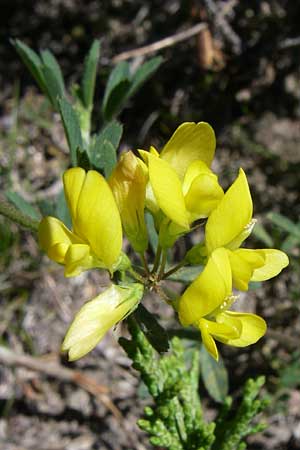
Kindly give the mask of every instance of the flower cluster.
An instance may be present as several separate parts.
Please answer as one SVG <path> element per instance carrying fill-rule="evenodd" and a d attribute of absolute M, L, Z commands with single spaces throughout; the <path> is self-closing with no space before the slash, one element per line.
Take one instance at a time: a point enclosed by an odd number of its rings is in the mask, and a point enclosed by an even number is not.
<path fill-rule="evenodd" d="M 200 219 L 206 219 L 204 241 L 190 249 L 181 265 L 202 263 L 203 269 L 178 299 L 172 303 L 183 326 L 195 326 L 200 330 L 203 343 L 210 354 L 218 360 L 218 352 L 215 340 L 234 346 L 241 347 L 254 343 L 265 334 L 266 324 L 262 318 L 254 314 L 237 312 L 228 310 L 238 297 L 233 289 L 247 291 L 250 281 L 263 281 L 276 276 L 288 263 L 288 257 L 280 250 L 268 249 L 254 250 L 240 247 L 252 231 L 255 222 L 252 218 L 253 206 L 246 175 L 241 168 L 236 179 L 225 193 L 219 183 L 217 175 L 210 168 L 214 155 L 216 142 L 213 129 L 206 122 L 181 124 L 160 153 L 152 146 L 149 151 L 139 150 L 135 154 L 130 151 L 122 154 L 118 163 L 108 180 L 94 170 L 86 172 L 80 168 L 73 168 L 66 171 L 63 177 L 65 194 L 72 221 L 72 231 L 55 217 L 45 217 L 39 225 L 39 239 L 41 247 L 51 259 L 65 266 L 65 276 L 73 277 L 90 268 L 106 269 L 112 274 L 117 271 L 130 274 L 134 282 L 123 276 L 121 284 L 113 284 L 104 292 L 84 305 L 76 316 L 63 342 L 63 350 L 68 351 L 70 360 L 78 359 L 94 348 L 106 331 L 133 311 L 141 300 L 145 289 L 159 287 L 160 282 L 169 275 L 165 270 L 167 250 L 173 246 L 178 238 L 192 231 L 193 224 Z M 152 267 L 146 262 L 145 253 L 148 248 L 148 233 L 145 221 L 145 210 L 152 214 L 158 237 L 158 245 L 156 257 Z M 128 258 L 122 251 L 122 236 L 123 232 L 144 263 L 144 272 L 134 273 Z"/>

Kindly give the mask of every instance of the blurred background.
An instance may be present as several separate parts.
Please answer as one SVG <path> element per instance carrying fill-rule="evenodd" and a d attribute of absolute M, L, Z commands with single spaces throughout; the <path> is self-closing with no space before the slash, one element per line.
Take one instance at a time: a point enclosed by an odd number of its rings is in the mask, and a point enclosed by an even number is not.
<path fill-rule="evenodd" d="M 69 0 L 0 0 L 0 187 L 2 192 L 17 191 L 29 202 L 54 201 L 61 188 L 60 176 L 68 163 L 67 146 L 60 121 L 40 92 L 10 43 L 10 38 L 18 38 L 36 50 L 49 48 L 59 60 L 68 86 L 78 80 L 84 57 L 95 37 L 101 39 L 102 45 L 95 104 L 97 117 L 97 98 L 101 98 L 109 72 L 118 60 L 128 57 L 124 53 L 172 36 L 171 45 L 152 54 L 141 51 L 131 62 L 137 64 L 156 54 L 165 59 L 156 73 L 132 99 L 120 116 L 124 129 L 122 149 L 148 148 L 151 143 L 160 149 L 182 121 L 208 121 L 217 133 L 217 149 L 214 167 L 224 188 L 232 182 L 241 166 L 246 171 L 254 202 L 254 213 L 259 222 L 247 244 L 251 247 L 274 247 L 286 251 L 290 258 L 290 267 L 274 280 L 252 286 L 250 291 L 241 295 L 244 310 L 255 311 L 267 320 L 269 332 L 257 345 L 240 350 L 222 347 L 221 351 L 229 376 L 229 393 L 238 398 L 242 384 L 250 376 L 267 375 L 265 393 L 271 400 L 263 418 L 269 425 L 265 432 L 249 438 L 249 450 L 300 450 L 300 374 L 299 346 L 300 268 L 300 203 L 299 199 L 300 147 L 300 3 L 286 0 L 249 1 L 229 0 L 152 1 L 142 0 L 81 1 Z M 119 330 L 109 334 L 91 354 L 76 363 L 69 364 L 59 354 L 60 343 L 75 312 L 84 300 L 96 295 L 107 280 L 95 271 L 71 280 L 64 280 L 63 270 L 41 255 L 34 236 L 0 216 L 0 448 L 4 450 L 148 450 L 147 438 L 135 425 L 149 399 L 117 341 Z M 201 385 L 207 417 L 212 418 L 217 405 Z M 174 321 L 172 311 L 160 304 L 157 308 L 162 322 Z M 205 22 L 208 27 L 188 38 L 188 33 L 198 22 Z M 174 257 L 184 254 L 185 244 L 179 243 Z M 187 37 L 177 43 L 176 36 L 185 31 Z M 50 372 L 51 365 L 56 364 L 55 374 Z"/>

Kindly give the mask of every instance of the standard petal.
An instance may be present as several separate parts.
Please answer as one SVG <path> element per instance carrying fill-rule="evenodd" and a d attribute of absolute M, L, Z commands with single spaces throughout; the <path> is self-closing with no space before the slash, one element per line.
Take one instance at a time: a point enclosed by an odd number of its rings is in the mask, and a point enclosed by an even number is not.
<path fill-rule="evenodd" d="M 230 262 L 232 272 L 233 282 L 234 288 L 245 291 L 248 290 L 248 286 L 249 282 L 252 278 L 255 269 L 262 267 L 265 263 L 265 256 L 257 250 L 247 249 L 237 249 L 239 250 L 232 251 L 228 250 L 228 254 Z"/>
<path fill-rule="evenodd" d="M 149 178 L 157 203 L 166 216 L 174 222 L 187 230 L 189 229 L 188 216 L 186 209 L 182 190 L 182 186 L 177 174 L 167 162 L 149 153 L 148 156 Z"/>
<path fill-rule="evenodd" d="M 213 210 L 208 219 L 206 226 L 206 245 L 209 253 L 219 247 L 227 247 L 233 250 L 239 247 L 243 239 L 247 238 L 247 228 L 251 222 L 253 210 L 252 201 L 246 176 L 243 170 L 240 169 L 238 177 L 227 191 L 217 207 Z M 238 238 L 242 235 L 241 239 Z"/>
<path fill-rule="evenodd" d="M 231 294 L 232 288 L 232 277 L 230 265 L 227 252 L 223 247 L 214 251 L 208 261 L 204 269 L 191 285 L 188 287 L 179 300 L 179 305 L 178 309 L 180 321 L 184 325 L 188 325 L 196 323 L 203 317 L 211 313 L 222 305 Z"/>
<path fill-rule="evenodd" d="M 86 354 L 94 348 L 104 335 L 110 328 L 121 320 L 136 307 L 143 294 L 143 289 L 142 285 L 136 283 L 127 288 L 113 285 L 108 289 L 98 296 L 84 305 L 76 315 L 66 335 L 62 345 L 62 351 L 69 353 L 69 360 L 75 360 L 80 358 Z"/>
<path fill-rule="evenodd" d="M 75 167 L 68 170 L 63 174 L 64 191 L 66 199 L 71 216 L 74 231 L 76 232 L 76 224 L 77 206 L 80 194 L 85 180 L 86 174 L 85 170 L 79 167 Z"/>
<path fill-rule="evenodd" d="M 78 200 L 76 220 L 76 229 L 78 233 L 90 246 L 93 253 L 104 262 L 105 267 L 111 269 L 113 265 L 118 259 L 121 251 L 122 241 L 122 229 L 120 215 L 112 192 L 108 184 L 102 175 L 95 171 L 91 170 L 87 174 Z"/>
<path fill-rule="evenodd" d="M 270 279 L 279 274 L 282 270 L 284 268 L 289 264 L 289 260 L 287 255 L 283 252 L 275 249 L 260 249 L 255 251 L 265 257 L 265 261 L 264 265 L 254 271 L 251 281 L 262 281 Z"/>
<path fill-rule="evenodd" d="M 49 216 L 43 218 L 39 225 L 38 234 L 38 238 L 40 247 L 45 251 L 49 258 L 59 263 L 64 263 L 64 258 L 69 246 L 74 243 L 82 243 L 82 240 L 72 233 L 61 221 L 56 218 Z"/>
<path fill-rule="evenodd" d="M 113 193 L 120 213 L 124 230 L 135 251 L 140 252 L 144 252 L 148 245 L 148 238 L 144 215 L 146 191 L 146 187 L 148 176 L 143 167 L 144 163 L 139 159 L 130 151 L 121 155 L 120 159 L 109 180 L 109 184 Z"/>
<path fill-rule="evenodd" d="M 204 122 L 195 123 L 191 122 L 187 122 L 180 125 L 176 130 L 170 139 L 164 147 L 160 155 L 162 159 L 168 162 L 176 171 L 180 179 L 183 180 L 186 171 L 188 167 L 193 161 L 198 160 L 204 161 L 209 167 L 213 159 L 216 145 L 215 133 L 212 128 L 208 123 Z"/>
<path fill-rule="evenodd" d="M 241 333 L 239 338 L 233 339 L 222 339 L 222 342 L 232 346 L 241 347 L 247 346 L 255 343 L 266 333 L 267 325 L 263 318 L 254 314 L 248 313 L 242 313 L 230 311 L 227 311 L 222 315 L 226 316 L 226 323 L 228 324 L 232 323 L 233 327 L 236 322 L 237 318 L 239 320 L 242 326 Z"/>

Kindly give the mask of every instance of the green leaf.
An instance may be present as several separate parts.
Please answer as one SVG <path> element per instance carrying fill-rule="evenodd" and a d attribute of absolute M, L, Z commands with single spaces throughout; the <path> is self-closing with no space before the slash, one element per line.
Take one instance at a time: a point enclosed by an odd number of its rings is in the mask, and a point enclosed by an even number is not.
<path fill-rule="evenodd" d="M 91 166 L 88 154 L 86 151 L 79 148 L 77 150 L 77 165 L 87 171 L 91 169 Z"/>
<path fill-rule="evenodd" d="M 48 93 L 44 77 L 42 70 L 42 62 L 38 54 L 20 40 L 16 39 L 17 40 L 11 40 L 12 45 L 13 45 L 20 56 L 22 60 L 29 70 L 42 91 L 48 96 Z"/>
<path fill-rule="evenodd" d="M 45 50 L 41 52 L 41 57 L 45 67 L 47 67 L 51 70 L 55 77 L 59 86 L 60 93 L 61 97 L 63 95 L 65 90 L 65 86 L 63 76 L 59 65 L 54 55 L 51 51 L 47 50 Z"/>
<path fill-rule="evenodd" d="M 83 148 L 83 144 L 81 132 L 78 118 L 76 113 L 74 109 L 70 103 L 64 97 L 58 100 L 60 114 L 62 119 L 66 137 L 70 151 L 71 162 L 73 166 L 77 166 L 77 148 Z"/>
<path fill-rule="evenodd" d="M 38 211 L 28 202 L 19 194 L 16 192 L 11 191 L 7 191 L 6 194 L 7 199 L 12 203 L 24 214 L 35 220 L 40 220 L 41 217 Z"/>
<path fill-rule="evenodd" d="M 120 62 L 112 71 L 110 75 L 105 89 L 104 96 L 102 104 L 102 113 L 105 120 L 111 120 L 114 115 L 119 111 L 121 105 L 125 98 L 128 93 L 128 90 L 130 86 L 130 77 L 129 66 L 128 62 Z"/>
<path fill-rule="evenodd" d="M 272 212 L 267 215 L 267 218 L 280 228 L 300 238 L 300 226 L 295 224 L 290 220 L 286 217 L 278 213 L 274 213 Z"/>
<path fill-rule="evenodd" d="M 201 273 L 203 269 L 203 265 L 194 265 L 196 266 L 188 267 L 183 267 L 176 272 L 168 278 L 169 280 L 182 282 L 187 283 L 194 281 L 197 276 Z"/>
<path fill-rule="evenodd" d="M 225 400 L 228 393 L 228 374 L 220 354 L 218 363 L 207 351 L 203 345 L 201 345 L 200 354 L 200 367 L 202 379 L 205 386 L 207 390 L 213 399 L 217 402 L 223 403 Z"/>
<path fill-rule="evenodd" d="M 256 238 L 263 242 L 266 246 L 271 247 L 275 246 L 274 245 L 274 242 L 272 238 L 268 232 L 266 230 L 263 225 L 256 223 L 254 227 L 252 232 Z"/>
<path fill-rule="evenodd" d="M 132 78 L 132 83 L 128 93 L 127 98 L 128 98 L 134 94 L 135 94 L 138 89 L 150 78 L 163 62 L 163 58 L 160 56 L 151 59 L 146 62 L 140 66 L 134 74 Z"/>
<path fill-rule="evenodd" d="M 100 55 L 100 40 L 95 40 L 92 45 L 87 56 L 86 57 L 84 63 L 84 69 L 81 87 L 81 91 L 82 101 L 84 105 L 88 109 L 92 107 L 94 94 L 96 77 L 97 71 L 97 67 Z"/>
<path fill-rule="evenodd" d="M 116 164 L 117 160 L 117 150 L 122 134 L 123 128 L 121 124 L 116 121 L 112 121 L 103 128 L 98 136 L 96 136 L 91 146 L 89 153 L 90 161 L 94 167 L 98 169 L 103 171 L 106 177 L 109 177 L 112 171 Z"/>
<path fill-rule="evenodd" d="M 281 247 L 280 247 L 282 251 L 289 253 L 290 252 L 296 247 L 298 247 L 300 243 L 300 237 L 293 235 L 289 235 L 282 243 Z"/>
<path fill-rule="evenodd" d="M 63 188 L 58 195 L 56 201 L 55 211 L 54 215 L 59 219 L 71 230 L 72 224 L 71 218 L 65 196 Z"/>
<path fill-rule="evenodd" d="M 167 352 L 169 349 L 169 340 L 168 335 L 165 329 L 159 324 L 154 315 L 147 310 L 142 304 L 140 304 L 134 314 L 135 318 L 150 344 L 154 347 L 157 352 L 161 354 Z"/>

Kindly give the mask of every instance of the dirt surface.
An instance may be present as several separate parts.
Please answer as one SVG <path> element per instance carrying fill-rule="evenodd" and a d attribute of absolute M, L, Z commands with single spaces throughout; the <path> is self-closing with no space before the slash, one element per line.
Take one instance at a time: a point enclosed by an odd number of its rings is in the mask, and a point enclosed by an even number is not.
<path fill-rule="evenodd" d="M 28 200 L 54 199 L 61 189 L 60 174 L 68 165 L 67 149 L 59 119 L 47 106 L 8 42 L 9 37 L 21 38 L 34 47 L 51 48 L 62 65 L 68 83 L 74 82 L 80 72 L 82 59 L 93 37 L 102 37 L 101 68 L 97 96 L 101 95 L 112 57 L 123 51 L 147 44 L 190 27 L 201 19 L 209 23 L 209 34 L 196 37 L 162 51 L 165 62 L 154 77 L 134 99 L 121 116 L 125 131 L 122 143 L 123 148 L 147 147 L 151 143 L 161 148 L 178 124 L 186 120 L 207 120 L 215 127 L 218 143 L 214 167 L 224 188 L 232 182 L 241 166 L 246 171 L 253 196 L 255 216 L 264 227 L 277 249 L 288 235 L 269 220 L 269 212 L 279 212 L 295 223 L 299 221 L 300 119 L 299 45 L 291 45 L 299 32 L 300 5 L 296 2 L 280 1 L 247 2 L 231 1 L 141 1 L 83 2 L 51 0 L 28 2 L 26 13 L 22 1 L 2 1 L 0 8 L 0 81 L 3 86 L 0 95 L 0 190 L 17 190 Z M 0 218 L 0 287 L 1 305 L 0 328 L 1 342 L 17 356 L 24 353 L 32 358 L 41 357 L 46 366 L 54 364 L 61 369 L 67 368 L 88 378 L 87 384 L 63 381 L 58 372 L 53 376 L 29 369 L 16 362 L 12 366 L 0 363 L 0 450 L 139 450 L 150 449 L 146 436 L 138 429 L 136 422 L 150 398 L 117 342 L 118 336 L 126 334 L 124 325 L 110 331 L 93 352 L 78 362 L 70 364 L 59 353 L 61 341 L 74 314 L 85 300 L 94 296 L 105 286 L 108 278 L 94 271 L 74 279 L 64 279 L 62 269 L 41 255 L 34 236 Z M 230 392 L 236 397 L 248 376 L 267 375 L 265 392 L 270 398 L 270 405 L 262 418 L 270 425 L 266 431 L 249 439 L 249 450 L 300 450 L 300 373 L 298 348 L 300 335 L 299 240 L 289 248 L 290 266 L 279 278 L 254 287 L 240 298 L 241 308 L 261 314 L 268 322 L 269 332 L 257 345 L 241 350 L 220 346 L 230 378 Z M 173 324 L 175 319 L 169 307 L 152 298 L 148 302 L 158 312 L 162 323 Z M 216 405 L 201 386 L 207 416 L 213 415 Z M 257 232 L 247 242 L 249 247 L 267 247 Z M 186 244 L 180 241 L 176 255 L 183 254 Z M 224 15 L 218 14 L 227 5 Z"/>

